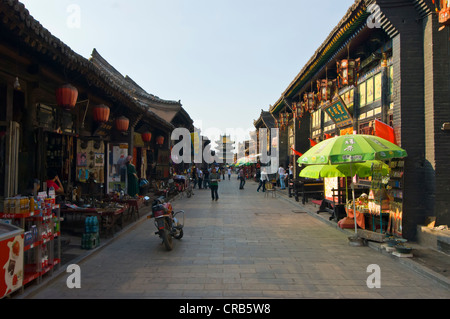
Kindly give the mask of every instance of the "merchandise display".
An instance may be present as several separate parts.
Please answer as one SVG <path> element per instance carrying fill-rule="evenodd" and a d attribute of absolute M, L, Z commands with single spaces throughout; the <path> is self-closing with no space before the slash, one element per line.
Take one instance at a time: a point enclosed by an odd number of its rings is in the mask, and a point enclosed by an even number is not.
<path fill-rule="evenodd" d="M 43 275 L 52 271 L 56 265 L 60 264 L 61 258 L 60 227 L 60 206 L 55 204 L 55 198 L 53 193 L 40 192 L 37 197 L 15 197 L 5 199 L 4 206 L 4 212 L 0 214 L 0 230 L 6 227 L 15 227 L 20 231 L 20 235 L 16 235 L 13 241 L 9 240 L 4 241 L 6 246 L 0 249 L 0 262 L 5 265 L 2 269 L 7 269 L 4 282 L 0 282 L 0 298 L 8 295 L 35 280 L 39 281 Z M 0 275 L 1 279 L 4 277 Z"/>

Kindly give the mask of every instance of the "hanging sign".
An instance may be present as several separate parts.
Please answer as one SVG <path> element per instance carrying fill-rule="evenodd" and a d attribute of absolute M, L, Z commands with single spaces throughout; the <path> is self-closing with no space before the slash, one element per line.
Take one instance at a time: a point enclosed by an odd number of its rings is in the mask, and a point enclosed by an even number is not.
<path fill-rule="evenodd" d="M 323 108 L 324 110 L 335 123 L 338 128 L 341 128 L 353 124 L 353 120 L 352 116 L 347 107 L 345 103 L 339 95 L 333 97 L 332 101 L 325 104 Z"/>

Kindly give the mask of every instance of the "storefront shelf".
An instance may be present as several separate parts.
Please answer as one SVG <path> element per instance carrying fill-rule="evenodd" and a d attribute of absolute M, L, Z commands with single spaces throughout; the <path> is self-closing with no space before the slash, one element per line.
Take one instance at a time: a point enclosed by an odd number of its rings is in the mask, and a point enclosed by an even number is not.
<path fill-rule="evenodd" d="M 24 266 L 24 274 L 23 285 L 25 285 L 40 277 L 44 275 L 54 268 L 56 266 L 61 263 L 61 260 L 55 258 L 53 262 L 53 264 L 50 264 L 42 269 L 41 271 L 37 271 L 37 267 L 36 264 L 28 264 Z"/>

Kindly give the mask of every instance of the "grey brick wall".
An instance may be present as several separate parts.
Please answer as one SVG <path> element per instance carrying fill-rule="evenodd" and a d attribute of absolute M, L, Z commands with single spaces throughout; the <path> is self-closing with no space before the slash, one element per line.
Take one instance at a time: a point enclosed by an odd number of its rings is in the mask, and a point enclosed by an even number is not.
<path fill-rule="evenodd" d="M 400 146 L 407 150 L 408 156 L 405 165 L 403 205 L 403 234 L 405 238 L 414 239 L 416 234 L 416 225 L 424 219 L 427 207 L 424 198 L 424 191 L 423 187 L 425 158 L 425 144 L 424 95 L 424 52 L 422 23 L 417 21 L 420 17 L 410 1 L 404 1 L 396 6 L 390 6 L 388 1 L 380 4 L 381 9 L 389 20 L 397 29 L 400 33 L 393 40 L 394 86 L 394 127 Z"/>

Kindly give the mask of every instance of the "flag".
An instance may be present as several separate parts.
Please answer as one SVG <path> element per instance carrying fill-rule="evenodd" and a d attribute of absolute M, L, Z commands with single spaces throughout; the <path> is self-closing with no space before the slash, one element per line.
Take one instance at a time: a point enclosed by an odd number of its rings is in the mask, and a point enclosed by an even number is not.
<path fill-rule="evenodd" d="M 318 142 L 316 142 L 310 138 L 309 137 L 311 147 L 315 146 L 317 143 Z"/>
<path fill-rule="evenodd" d="M 330 134 L 324 133 L 325 137 L 325 139 L 333 138 L 332 137 L 332 135 Z"/>
<path fill-rule="evenodd" d="M 377 136 L 397 145 L 395 135 L 394 129 L 390 126 L 376 119 L 374 122 L 375 136 Z"/>
<path fill-rule="evenodd" d="M 291 148 L 292 150 L 296 155 L 300 156 L 304 155 L 303 154 L 297 151 L 292 147 Z"/>

